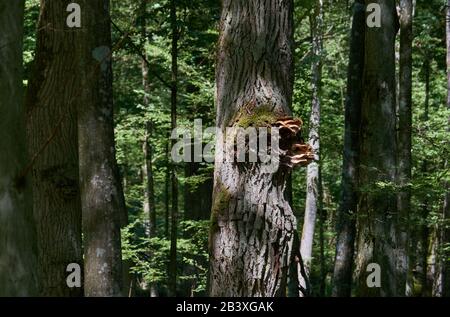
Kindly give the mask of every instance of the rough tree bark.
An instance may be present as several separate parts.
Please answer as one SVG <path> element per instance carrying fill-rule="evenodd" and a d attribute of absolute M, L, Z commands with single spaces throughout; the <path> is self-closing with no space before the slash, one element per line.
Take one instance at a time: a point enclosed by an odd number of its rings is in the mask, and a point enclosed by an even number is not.
<path fill-rule="evenodd" d="M 366 28 L 365 37 L 365 60 L 363 80 L 363 92 L 362 105 L 359 186 L 361 193 L 358 205 L 356 273 L 357 281 L 356 296 L 401 296 L 405 295 L 406 275 L 406 264 L 396 254 L 402 246 L 402 241 L 405 233 L 399 223 L 404 220 L 398 215 L 396 208 L 396 196 L 391 187 L 396 183 L 396 94 L 395 71 L 395 39 L 398 28 L 398 19 L 394 0 L 380 0 L 376 1 L 381 7 L 381 27 Z M 375 263 L 379 265 L 381 270 L 381 287 L 369 287 L 366 282 L 368 273 L 366 271 L 370 263 Z M 366 5 L 375 1 L 366 0 Z"/>
<path fill-rule="evenodd" d="M 309 142 L 314 150 L 314 161 L 307 167 L 307 189 L 306 196 L 304 220 L 300 245 L 300 251 L 304 264 L 307 276 L 310 275 L 315 227 L 318 210 L 321 204 L 320 199 L 321 195 L 320 191 L 321 187 L 319 176 L 319 159 L 320 140 L 319 136 L 320 122 L 320 110 L 321 106 L 320 99 L 321 74 L 322 70 L 322 46 L 323 4 L 323 0 L 317 0 L 314 13 L 310 18 L 313 60 L 312 67 L 312 102 L 310 120 Z M 306 287 L 306 282 L 302 277 L 300 280 L 302 287 Z"/>
<path fill-rule="evenodd" d="M 90 0 L 82 2 L 83 14 L 83 39 L 79 44 L 83 57 L 83 64 L 81 70 L 83 74 L 83 92 L 78 115 L 80 177 L 85 258 L 85 296 L 122 296 L 123 279 L 120 231 L 123 216 L 126 212 L 121 182 L 115 155 L 113 120 L 112 74 L 111 57 L 111 36 L 109 11 L 110 7 L 109 0 Z"/>
<path fill-rule="evenodd" d="M 170 173 L 172 193 L 171 194 L 172 199 L 171 210 L 171 226 L 170 237 L 171 243 L 170 247 L 168 280 L 169 296 L 176 296 L 177 272 L 177 246 L 178 224 L 178 184 L 176 172 L 176 166 L 172 164 Z M 172 32 L 171 63 L 171 71 L 172 75 L 171 86 L 171 129 L 172 131 L 177 128 L 177 111 L 178 77 L 178 40 L 177 11 L 176 0 L 171 0 L 170 5 L 170 20 Z M 172 142 L 172 148 L 176 143 L 175 138 Z"/>
<path fill-rule="evenodd" d="M 211 296 L 281 296 L 285 294 L 288 268 L 291 261 L 292 242 L 296 229 L 296 220 L 284 194 L 289 169 L 283 166 L 272 172 L 264 172 L 260 163 L 237 163 L 235 159 L 223 160 L 219 157 L 225 157 L 226 146 L 219 136 L 216 146 L 216 155 L 211 229 L 210 234 L 210 265 L 209 292 Z M 223 0 L 217 57 L 216 78 L 217 127 L 223 135 L 227 127 L 237 127 L 244 122 L 257 128 L 262 121 L 268 123 L 290 115 L 293 85 L 293 0 Z M 288 149 L 295 138 L 284 140 L 281 133 L 281 143 L 288 142 Z"/>
<path fill-rule="evenodd" d="M 42 0 L 38 26 L 36 56 L 26 98 L 28 150 L 32 166 L 31 170 L 33 189 L 33 210 L 36 221 L 38 249 L 39 273 L 41 281 L 39 295 L 44 296 L 82 296 L 82 288 L 69 288 L 66 283 L 66 266 L 71 263 L 82 265 L 81 214 L 81 206 L 79 186 L 77 116 L 81 92 L 81 79 L 78 71 L 80 56 L 75 47 L 80 40 L 81 30 L 68 28 L 66 24 L 66 2 Z"/>
<path fill-rule="evenodd" d="M 398 132 L 397 135 L 398 156 L 397 179 L 398 185 L 401 189 L 397 196 L 397 211 L 400 218 L 399 226 L 402 232 L 409 232 L 409 217 L 411 209 L 411 187 L 410 189 L 412 166 L 412 129 L 412 52 L 413 30 L 413 5 L 412 0 L 400 0 L 400 14 L 399 18 L 400 24 L 400 43 L 399 76 Z M 402 238 L 404 239 L 399 246 L 397 256 L 405 258 L 400 262 L 405 262 L 409 273 L 409 265 L 408 251 L 412 251 L 409 245 L 409 238 L 406 233 Z M 408 282 L 408 288 L 404 295 L 411 292 Z"/>
<path fill-rule="evenodd" d="M 25 178 L 20 176 L 24 169 L 26 164 L 25 130 L 23 100 L 22 66 L 24 0 L 4 1 L 0 6 L 0 59 L 0 147 L 1 151 L 0 162 L 0 296 L 38 296 L 37 275 L 37 256 L 35 230 L 33 219 L 30 187 Z"/>
<path fill-rule="evenodd" d="M 365 35 L 366 22 L 364 0 L 359 0 L 354 4 L 353 11 L 353 16 L 351 36 L 350 53 L 348 68 L 347 83 L 347 92 L 345 108 L 345 128 L 343 162 L 341 192 L 341 199 L 338 213 L 337 232 L 336 253 L 334 266 L 332 296 L 341 297 L 349 297 L 351 293 L 353 267 L 354 247 L 356 231 L 356 220 L 358 196 L 358 183 L 360 132 L 362 93 L 362 82 L 364 67 Z"/>

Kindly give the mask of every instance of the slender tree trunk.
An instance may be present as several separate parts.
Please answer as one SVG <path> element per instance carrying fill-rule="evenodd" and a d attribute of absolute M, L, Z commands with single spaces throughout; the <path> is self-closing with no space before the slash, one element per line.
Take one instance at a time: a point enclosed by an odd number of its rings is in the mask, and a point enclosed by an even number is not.
<path fill-rule="evenodd" d="M 302 258 L 304 262 L 306 274 L 310 276 L 315 226 L 318 210 L 320 203 L 319 165 L 319 155 L 320 143 L 319 139 L 320 119 L 320 110 L 321 106 L 320 99 L 320 93 L 322 65 L 322 36 L 323 14 L 323 0 L 317 0 L 314 15 L 310 18 L 312 42 L 313 59 L 312 70 L 312 103 L 310 119 L 309 141 L 314 151 L 314 161 L 308 166 L 307 173 L 307 188 L 305 208 L 304 220 L 300 245 L 300 250 Z M 300 280 L 303 287 L 307 287 L 305 281 Z"/>
<path fill-rule="evenodd" d="M 429 284 L 428 289 L 428 296 L 435 297 L 439 297 L 441 293 L 440 286 L 441 278 L 441 270 L 440 268 L 441 264 L 439 260 L 440 236 L 440 229 L 438 225 L 433 225 L 431 233 L 429 237 L 429 253 L 427 259 L 427 280 Z"/>
<path fill-rule="evenodd" d="M 211 296 L 285 296 L 288 268 L 290 263 L 293 238 L 296 233 L 296 220 L 288 203 L 285 198 L 286 179 L 291 171 L 283 165 L 274 171 L 264 171 L 260 163 L 237 163 L 235 158 L 226 156 L 227 147 L 220 136 L 217 140 L 212 214 L 210 237 L 210 264 L 209 291 Z M 267 121 L 272 122 L 290 115 L 293 85 L 293 1 L 279 0 L 250 0 L 244 1 L 224 0 L 222 4 L 222 13 L 217 58 L 216 81 L 217 122 L 219 133 L 224 133 L 228 127 L 239 127 L 244 121 L 256 128 L 260 125 L 259 115 L 270 117 Z M 282 138 L 282 142 L 286 141 L 290 149 L 291 143 Z"/>
<path fill-rule="evenodd" d="M 80 42 L 81 30 L 70 30 L 66 24 L 66 6 L 64 2 L 43 0 L 38 25 L 36 55 L 27 95 L 27 123 L 28 151 L 32 166 L 31 170 L 33 190 L 33 210 L 36 221 L 38 250 L 39 272 L 41 283 L 39 292 L 41 296 L 82 296 L 82 288 L 69 288 L 66 283 L 66 267 L 71 263 L 82 265 L 81 214 L 81 205 L 79 183 L 77 121 L 77 109 L 80 105 L 81 87 L 81 78 L 79 72 L 80 52 L 74 48 Z"/>
<path fill-rule="evenodd" d="M 35 229 L 33 221 L 31 194 L 31 189 L 24 176 L 20 176 L 26 164 L 25 130 L 23 100 L 22 64 L 24 7 L 24 0 L 4 1 L 0 7 L 0 66 L 0 124 L 1 128 L 0 137 L 0 200 L 0 297 L 9 296 L 38 296 L 37 261 L 37 252 L 35 242 Z"/>
<path fill-rule="evenodd" d="M 145 159 L 144 174 L 145 189 L 144 196 L 144 214 L 148 216 L 149 225 L 148 228 L 148 234 L 149 238 L 156 237 L 156 208 L 154 190 L 153 168 L 152 159 L 153 161 L 152 148 L 150 142 L 150 138 L 152 131 L 152 123 L 147 121 L 146 128 L 146 132 L 143 150 Z M 156 297 L 158 296 L 156 288 L 154 285 L 151 285 L 150 292 L 151 297 Z"/>
<path fill-rule="evenodd" d="M 326 211 L 323 207 L 323 192 L 322 173 L 322 169 L 319 165 L 319 170 L 318 187 L 319 193 L 318 200 L 319 198 L 318 210 L 318 214 L 319 220 L 318 218 L 319 232 L 319 260 L 320 266 L 319 289 L 319 297 L 325 297 L 326 287 L 326 283 L 327 271 L 326 267 L 325 244 L 325 240 L 326 220 L 327 216 Z"/>
<path fill-rule="evenodd" d="M 84 75 L 82 104 L 79 109 L 78 114 L 79 147 L 80 167 L 80 177 L 83 217 L 83 226 L 85 257 L 85 296 L 122 296 L 123 278 L 120 231 L 122 218 L 125 213 L 125 205 L 115 153 L 113 109 L 110 18 L 109 13 L 110 5 L 109 0 L 90 0 L 83 3 L 83 41 L 78 44 L 82 50 L 84 57 L 82 68 Z"/>
<path fill-rule="evenodd" d="M 149 225 L 148 226 L 148 237 L 151 238 L 156 237 L 156 209 L 154 189 L 153 166 L 153 150 L 151 144 L 151 138 L 153 130 L 153 122 L 149 120 L 146 124 L 145 138 L 143 143 L 144 165 L 142 171 L 143 171 L 144 191 L 144 214 L 148 216 Z M 150 83 L 149 78 L 149 68 L 145 60 L 147 57 L 145 45 L 147 42 L 147 0 L 142 0 L 141 3 L 141 47 L 144 58 L 141 63 L 142 75 L 142 82 L 144 93 L 143 104 L 148 112 L 149 104 Z M 158 297 L 158 293 L 156 285 L 153 283 L 150 284 L 150 297 Z M 148 256 L 152 257 L 151 252 Z"/>
<path fill-rule="evenodd" d="M 406 263 L 407 276 L 410 268 L 408 253 L 414 251 L 408 243 L 409 222 L 411 209 L 411 190 L 410 185 L 411 181 L 412 161 L 412 129 L 412 62 L 413 20 L 413 5 L 412 0 L 400 0 L 400 53 L 399 84 L 398 127 L 397 141 L 398 149 L 398 164 L 397 173 L 398 185 L 401 189 L 397 197 L 397 211 L 400 218 L 399 227 L 403 241 L 399 241 L 399 246 L 397 255 L 401 263 Z M 411 294 L 409 279 L 408 280 L 408 286 L 405 295 Z"/>
<path fill-rule="evenodd" d="M 444 199 L 443 212 L 443 218 L 445 219 L 444 226 L 442 233 L 442 245 L 447 247 L 450 243 L 450 184 L 447 182 L 445 185 L 446 191 Z M 446 7 L 446 33 L 447 55 L 446 59 L 447 63 L 447 108 L 450 109 L 450 0 L 447 0 Z M 450 262 L 448 259 L 448 252 L 446 253 L 447 257 L 442 261 L 442 271 L 441 275 L 442 295 L 444 297 L 450 297 Z M 449 132 L 450 130 L 450 116 L 449 118 Z M 448 168 L 449 164 L 447 159 L 446 165 Z"/>
<path fill-rule="evenodd" d="M 358 0 L 353 7 L 353 18 L 351 35 L 350 54 L 347 79 L 347 92 L 345 108 L 345 127 L 343 160 L 342 181 L 341 188 L 342 194 L 338 214 L 336 252 L 333 276 L 333 281 L 332 296 L 341 297 L 349 297 L 351 293 L 353 266 L 354 249 L 356 230 L 356 220 L 358 197 L 358 181 L 359 159 L 360 131 L 362 96 L 362 83 L 364 68 L 365 36 L 366 19 L 365 12 L 364 0 Z"/>
<path fill-rule="evenodd" d="M 151 238 L 156 237 L 156 208 L 154 190 L 153 167 L 153 162 L 152 164 L 153 157 L 152 148 L 150 143 L 150 139 L 152 131 L 152 122 L 146 122 L 146 131 L 144 143 L 143 148 L 145 163 L 143 168 L 144 188 L 144 213 L 148 218 L 149 225 L 148 226 L 148 237 Z M 150 285 L 150 297 L 159 297 L 156 285 L 152 282 Z M 149 87 L 146 84 L 146 78 L 144 74 L 144 87 Z M 151 252 L 148 256 L 152 257 Z"/>
<path fill-rule="evenodd" d="M 189 182 L 189 178 L 195 175 L 196 169 L 196 163 L 192 161 L 190 162 L 184 162 L 184 176 L 186 180 L 183 187 L 183 197 L 184 215 L 184 219 L 188 220 L 191 219 L 197 219 L 199 212 L 200 202 L 202 198 L 200 195 L 199 197 L 197 191 Z M 195 139 L 190 139 L 192 143 Z M 191 151 L 193 148 L 193 143 L 191 146 Z"/>
<path fill-rule="evenodd" d="M 176 296 L 177 273 L 177 246 L 178 224 L 178 184 L 176 172 L 176 166 L 172 164 L 170 177 L 171 177 L 172 196 L 171 215 L 171 230 L 170 237 L 171 243 L 170 247 L 169 270 L 169 282 L 168 280 L 169 294 L 172 296 Z M 171 127 L 172 131 L 177 128 L 177 113 L 178 67 L 178 33 L 176 0 L 171 0 L 170 5 L 170 17 L 172 32 L 172 52 L 171 50 L 172 60 L 171 107 Z M 175 144 L 177 140 L 172 140 L 172 148 Z"/>
<path fill-rule="evenodd" d="M 424 196 L 420 210 L 420 223 L 417 229 L 417 266 L 416 273 L 420 282 L 421 297 L 429 296 L 430 292 L 430 284 L 427 277 L 428 267 L 428 258 L 429 244 L 430 230 L 427 221 L 430 211 L 429 200 L 427 196 Z M 426 123 L 429 119 L 430 84 L 430 63 L 428 59 L 426 59 L 423 65 L 423 69 L 425 77 L 425 101 L 422 121 Z M 425 176 L 428 172 L 428 161 L 425 159 L 422 164 L 421 169 L 421 173 Z"/>
<path fill-rule="evenodd" d="M 365 60 L 363 82 L 359 183 L 361 194 L 358 206 L 357 229 L 358 227 L 356 267 L 357 287 L 356 291 L 357 296 L 401 296 L 405 295 L 406 275 L 406 265 L 396 254 L 402 246 L 403 234 L 400 224 L 403 220 L 398 214 L 396 208 L 396 196 L 390 187 L 396 183 L 396 94 L 395 71 L 395 39 L 398 28 L 398 19 L 394 0 L 378 0 L 377 2 L 381 7 L 381 27 L 366 28 L 365 37 Z M 379 265 L 381 278 L 381 287 L 370 287 L 367 283 L 367 268 L 370 263 L 375 263 Z M 366 4 L 373 3 L 373 0 L 366 0 Z"/>
<path fill-rule="evenodd" d="M 425 60 L 423 66 L 424 73 L 425 79 L 425 101 L 424 106 L 423 121 L 426 121 L 425 122 L 429 120 L 429 115 L 430 95 L 430 83 L 431 69 L 431 65 L 430 61 L 427 56 L 424 56 Z"/>
<path fill-rule="evenodd" d="M 165 237 L 169 238 L 169 231 L 170 225 L 169 227 L 170 217 L 170 158 L 169 145 L 169 141 L 166 141 L 165 148 L 166 163 L 167 165 L 165 173 L 164 191 L 165 209 L 165 223 L 164 221 L 165 227 L 164 231 L 165 233 Z"/>
<path fill-rule="evenodd" d="M 153 131 L 153 121 L 147 121 L 145 127 L 145 136 L 142 148 L 144 155 L 144 165 L 142 169 L 144 180 L 144 214 L 148 215 L 149 227 L 149 237 L 152 238 L 156 236 L 156 214 L 155 195 L 153 175 L 153 151 L 151 143 L 151 139 Z M 143 59 L 141 64 L 142 72 L 142 86 L 144 90 L 143 106 L 148 110 L 149 105 L 150 84 L 148 64 Z M 144 56 L 146 57 L 145 46 L 147 39 L 146 22 L 147 0 L 141 0 L 141 6 L 142 24 L 141 26 L 142 48 Z"/>
<path fill-rule="evenodd" d="M 437 250 L 439 246 L 439 239 L 438 228 L 435 226 L 429 227 L 427 220 L 432 208 L 428 197 L 425 197 L 423 202 L 422 215 L 421 237 L 420 248 L 421 253 L 419 258 L 421 263 L 420 267 L 422 271 L 420 271 L 421 283 L 422 287 L 421 292 L 422 297 L 429 297 L 434 296 L 438 282 L 437 280 L 439 275 L 437 259 Z M 425 106 L 423 119 L 426 123 L 429 119 L 429 113 L 431 86 L 431 64 L 428 58 L 425 56 L 426 60 L 424 64 L 425 80 Z M 422 166 L 422 172 L 427 175 L 429 168 L 429 162 L 425 159 Z"/>

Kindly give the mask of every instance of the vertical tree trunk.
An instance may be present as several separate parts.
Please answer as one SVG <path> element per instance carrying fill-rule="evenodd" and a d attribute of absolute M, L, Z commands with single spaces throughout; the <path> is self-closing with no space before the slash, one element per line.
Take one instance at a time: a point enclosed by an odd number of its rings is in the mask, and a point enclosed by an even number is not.
<path fill-rule="evenodd" d="M 398 251 L 397 256 L 404 258 L 399 262 L 406 263 L 407 275 L 410 267 L 408 253 L 414 251 L 408 243 L 409 221 L 411 209 L 411 187 L 412 155 L 411 151 L 412 147 L 412 64 L 413 18 L 413 5 L 412 0 L 400 0 L 400 14 L 399 18 L 400 24 L 400 39 L 399 84 L 398 125 L 397 141 L 398 149 L 398 156 L 397 179 L 398 185 L 401 189 L 397 197 L 397 211 L 400 218 L 399 224 L 403 241 L 399 241 Z M 409 288 L 405 291 L 409 294 L 411 290 Z"/>
<path fill-rule="evenodd" d="M 435 297 L 439 297 L 441 293 L 441 264 L 439 260 L 440 236 L 440 229 L 438 225 L 433 225 L 429 239 L 429 247 L 427 259 L 427 270 L 426 274 L 428 283 L 427 296 Z"/>
<path fill-rule="evenodd" d="M 320 143 L 319 139 L 320 119 L 320 94 L 322 63 L 322 35 L 323 13 L 323 0 L 317 0 L 314 15 L 310 18 L 311 29 L 313 58 L 312 69 L 312 103 L 310 119 L 309 141 L 314 151 L 314 161 L 308 166 L 307 173 L 307 188 L 305 208 L 304 221 L 300 246 L 300 251 L 305 267 L 306 274 L 309 276 L 311 268 L 312 252 L 316 219 L 320 203 L 319 164 L 319 155 Z M 301 279 L 300 281 L 303 287 L 307 287 L 305 281 Z"/>
<path fill-rule="evenodd" d="M 144 201 L 143 205 L 144 213 L 148 218 L 148 237 L 152 238 L 156 236 L 156 209 L 154 189 L 153 166 L 153 152 L 151 144 L 151 139 L 153 128 L 153 122 L 151 121 L 146 122 L 145 138 L 143 143 L 144 165 L 142 169 L 143 173 L 144 191 Z M 142 75 L 142 82 L 144 93 L 143 104 L 148 112 L 149 102 L 150 85 L 149 76 L 149 68 L 146 61 L 147 57 L 145 44 L 147 43 L 147 0 L 141 0 L 141 48 L 144 58 L 141 63 Z M 158 297 L 158 293 L 155 283 L 150 283 L 150 297 Z M 152 258 L 152 253 L 148 255 Z"/>
<path fill-rule="evenodd" d="M 318 207 L 318 214 L 319 236 L 319 260 L 320 266 L 319 287 L 319 291 L 318 295 L 321 297 L 325 297 L 326 289 L 326 283 L 327 271 L 326 267 L 325 244 L 325 239 L 326 221 L 327 215 L 326 211 L 323 207 L 323 192 L 322 173 L 322 169 L 320 165 L 319 168 L 318 189 L 319 193 L 318 198 L 319 202 Z"/>
<path fill-rule="evenodd" d="M 120 230 L 122 217 L 125 213 L 125 204 L 115 154 L 113 110 L 110 19 L 109 12 L 109 0 L 90 0 L 83 3 L 83 41 L 78 44 L 84 55 L 82 70 L 84 75 L 82 104 L 79 109 L 78 114 L 80 170 L 80 177 L 83 217 L 83 226 L 85 257 L 85 296 L 122 296 L 123 279 Z"/>
<path fill-rule="evenodd" d="M 153 161 L 152 148 L 150 144 L 150 139 L 152 128 L 152 124 L 149 120 L 146 125 L 146 131 L 144 143 L 143 148 L 145 163 L 143 167 L 144 191 L 144 213 L 148 218 L 148 237 L 152 238 L 156 237 L 156 209 L 154 191 L 153 166 L 152 159 Z M 150 285 L 150 297 L 158 297 L 158 293 L 156 285 L 152 282 Z M 151 252 L 148 256 L 152 257 Z"/>
<path fill-rule="evenodd" d="M 69 29 L 66 24 L 66 7 L 65 2 L 42 0 L 37 37 L 36 56 L 27 94 L 27 130 L 33 189 L 33 210 L 37 226 L 38 257 L 41 285 L 40 296 L 82 296 L 82 288 L 69 288 L 66 283 L 67 265 L 71 263 L 82 265 L 81 216 L 81 205 L 79 187 L 78 146 L 76 110 L 80 105 L 81 87 L 81 78 L 78 71 L 81 53 L 74 48 L 80 40 L 81 30 Z"/>
<path fill-rule="evenodd" d="M 432 206 L 428 196 L 424 196 L 422 204 L 421 225 L 419 228 L 420 237 L 420 241 L 418 244 L 419 248 L 419 273 L 421 284 L 421 297 L 428 297 L 432 296 L 433 288 L 433 281 L 435 270 L 435 266 L 433 253 L 435 253 L 436 245 L 436 236 L 435 227 L 429 227 L 428 218 L 432 209 Z M 429 116 L 431 92 L 431 63 L 427 56 L 424 56 L 425 60 L 424 62 L 425 88 L 425 103 L 424 107 L 423 120 L 425 123 L 429 120 Z M 429 162 L 425 159 L 422 165 L 422 173 L 426 176 L 429 172 Z M 425 129 L 430 129 L 427 125 Z"/>
<path fill-rule="evenodd" d="M 341 199 L 338 214 L 336 252 L 333 276 L 333 281 L 332 296 L 341 297 L 349 297 L 351 293 L 353 266 L 354 249 L 356 230 L 356 220 L 358 197 L 358 181 L 359 159 L 360 131 L 362 96 L 362 83 L 364 67 L 365 37 L 366 18 L 364 0 L 358 0 L 353 7 L 353 18 L 351 35 L 350 54 L 348 67 L 347 84 L 347 92 L 345 108 L 345 128 L 343 162 L 341 193 Z"/>
<path fill-rule="evenodd" d="M 211 296 L 285 296 L 288 267 L 291 262 L 291 254 L 293 238 L 296 233 L 296 220 L 288 203 L 285 198 L 286 179 L 290 171 L 283 166 L 274 171 L 267 172 L 263 170 L 260 163 L 243 164 L 220 158 L 225 156 L 226 147 L 219 137 L 216 146 L 216 155 L 211 229 L 210 234 L 210 266 L 209 291 Z M 224 0 L 222 4 L 222 13 L 217 57 L 216 78 L 217 126 L 220 132 L 224 134 L 227 127 L 237 127 L 243 119 L 258 128 L 258 114 L 264 113 L 273 119 L 290 116 L 293 85 L 293 0 Z"/>
<path fill-rule="evenodd" d="M 211 199 L 212 197 L 212 179 L 209 178 L 199 183 L 195 184 L 195 186 L 186 182 L 184 188 L 184 218 L 187 220 L 205 220 L 209 219 L 212 203 Z M 194 176 L 202 175 L 200 170 L 201 164 L 194 162 L 187 162 L 185 165 L 185 176 L 186 178 Z"/>
<path fill-rule="evenodd" d="M 19 178 L 26 164 L 25 130 L 23 102 L 22 63 L 24 0 L 4 1 L 0 7 L 0 63 L 0 124 L 1 128 L 0 135 L 0 231 L 0 297 L 9 296 L 37 296 L 37 255 L 35 241 L 35 230 L 33 219 L 30 187 L 25 178 Z"/>
<path fill-rule="evenodd" d="M 416 273 L 420 282 L 420 292 L 423 297 L 430 293 L 430 284 L 427 278 L 428 264 L 429 238 L 430 232 L 427 219 L 430 212 L 429 201 L 428 197 L 424 195 L 421 205 L 420 212 L 420 223 L 416 231 L 417 239 L 416 237 L 417 257 L 416 255 L 417 266 Z M 425 97 L 424 110 L 422 120 L 426 123 L 429 119 L 430 84 L 430 63 L 426 56 L 423 65 L 423 70 L 425 78 Z M 421 173 L 425 176 L 428 172 L 428 162 L 426 159 L 422 162 Z"/>
<path fill-rule="evenodd" d="M 171 230 L 170 237 L 171 243 L 170 247 L 169 268 L 169 282 L 168 280 L 169 294 L 172 296 L 176 296 L 177 269 L 177 246 L 178 224 L 178 184 L 176 172 L 176 166 L 172 164 L 171 169 L 172 202 L 171 209 Z M 177 126 L 177 106 L 178 72 L 178 33 L 176 0 L 171 0 L 170 5 L 170 17 L 172 32 L 172 47 L 171 51 L 172 59 L 171 108 L 171 130 L 173 131 Z M 172 148 L 175 144 L 177 140 L 172 140 Z"/>
<path fill-rule="evenodd" d="M 401 296 L 405 295 L 406 275 L 406 264 L 395 255 L 401 247 L 404 234 L 399 223 L 404 220 L 398 215 L 396 208 L 396 196 L 390 187 L 394 185 L 396 180 L 396 94 L 395 71 L 395 38 L 398 28 L 398 19 L 394 0 L 379 0 L 375 2 L 381 6 L 381 27 L 366 28 L 365 37 L 365 60 L 363 82 L 359 184 L 361 191 L 358 207 L 357 228 L 357 255 L 356 262 L 357 296 Z M 375 263 L 379 265 L 381 270 L 381 287 L 369 287 L 366 282 L 368 264 Z M 373 0 L 366 0 L 366 4 L 373 3 Z"/>
<path fill-rule="evenodd" d="M 164 196 L 165 204 L 164 202 L 165 210 L 165 223 L 164 221 L 165 226 L 164 230 L 165 234 L 165 237 L 169 238 L 169 231 L 170 225 L 169 227 L 170 217 L 170 157 L 169 144 L 169 140 L 167 140 L 165 146 L 166 168 L 165 174 L 164 191 Z"/>
<path fill-rule="evenodd" d="M 149 238 L 155 237 L 156 221 L 156 213 L 154 191 L 153 166 L 152 159 L 153 161 L 153 153 L 151 143 L 151 139 L 153 128 L 153 121 L 147 121 L 145 127 L 145 135 L 142 148 L 144 156 L 144 164 L 142 168 L 144 187 L 144 201 L 143 205 L 144 213 L 148 217 L 147 221 L 149 222 L 148 229 Z M 143 101 L 143 105 L 148 111 L 149 103 L 150 84 L 149 77 L 149 68 L 144 58 L 141 63 L 142 77 L 142 85 L 144 93 Z M 147 43 L 146 18 L 147 0 L 141 0 L 141 17 L 142 21 L 141 28 L 141 48 L 145 59 L 147 58 L 145 50 L 145 44 Z"/>
<path fill-rule="evenodd" d="M 446 191 L 444 199 L 443 212 L 443 217 L 445 220 L 445 225 L 442 232 L 442 245 L 450 245 L 450 185 L 447 181 L 445 185 Z M 450 0 L 447 0 L 446 7 L 446 37 L 447 55 L 446 59 L 447 63 L 447 108 L 450 109 Z M 441 277 L 442 279 L 441 286 L 442 284 L 442 297 L 450 297 L 450 262 L 448 259 L 448 253 L 447 253 L 447 258 L 443 260 Z M 447 159 L 446 165 L 448 168 L 449 163 Z M 450 130 L 450 117 L 449 119 L 449 132 Z"/>

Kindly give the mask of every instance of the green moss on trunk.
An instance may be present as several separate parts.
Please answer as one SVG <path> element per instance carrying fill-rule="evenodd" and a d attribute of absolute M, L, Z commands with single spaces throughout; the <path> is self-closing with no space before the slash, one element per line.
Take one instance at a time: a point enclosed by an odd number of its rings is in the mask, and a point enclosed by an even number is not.
<path fill-rule="evenodd" d="M 255 127 L 269 127 L 276 123 L 277 119 L 277 114 L 273 110 L 271 106 L 267 104 L 256 108 L 251 111 L 245 107 L 240 111 L 235 121 L 235 125 L 242 128 Z"/>

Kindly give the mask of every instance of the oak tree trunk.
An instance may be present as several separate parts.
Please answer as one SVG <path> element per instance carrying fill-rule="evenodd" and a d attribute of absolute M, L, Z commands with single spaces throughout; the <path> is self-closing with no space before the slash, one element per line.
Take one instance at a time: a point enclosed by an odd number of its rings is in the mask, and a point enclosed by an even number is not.
<path fill-rule="evenodd" d="M 365 60 L 363 80 L 360 157 L 359 184 L 361 195 L 358 200 L 356 273 L 357 281 L 356 296 L 401 296 L 405 295 L 406 275 L 406 265 L 403 261 L 403 257 L 397 257 L 397 252 L 402 250 L 405 233 L 400 223 L 405 220 L 397 213 L 396 202 L 396 194 L 391 190 L 396 181 L 396 94 L 395 71 L 395 38 L 398 28 L 398 19 L 394 0 L 379 0 L 375 2 L 381 6 L 381 27 L 366 28 L 365 35 Z M 370 287 L 367 283 L 367 268 L 370 263 L 377 263 L 381 270 L 381 287 Z M 366 0 L 366 5 L 375 1 Z"/>
<path fill-rule="evenodd" d="M 211 229 L 210 234 L 210 265 L 209 292 L 211 296 L 281 296 L 285 294 L 288 267 L 291 261 L 292 242 L 296 229 L 296 220 L 285 197 L 286 179 L 289 174 L 285 169 L 279 168 L 273 172 L 264 173 L 259 162 L 243 166 L 233 160 L 222 160 L 218 159 L 225 150 L 225 144 L 218 138 L 216 146 L 216 155 Z M 217 56 L 216 79 L 217 126 L 220 132 L 224 133 L 227 127 L 235 127 L 235 118 L 242 116 L 257 117 L 257 113 L 270 112 L 276 117 L 289 116 L 292 99 L 293 77 L 293 0 L 223 0 Z"/>
<path fill-rule="evenodd" d="M 411 190 L 410 186 L 412 173 L 412 105 L 412 56 L 413 26 L 413 5 L 412 0 L 400 0 L 400 14 L 399 18 L 400 24 L 400 46 L 399 73 L 398 126 L 397 141 L 398 151 L 397 184 L 401 190 L 397 196 L 397 211 L 400 218 L 399 226 L 402 228 L 401 232 L 409 233 L 409 221 L 411 209 Z M 403 258 L 402 262 L 406 263 L 407 275 L 410 267 L 408 253 L 411 251 L 409 243 L 408 234 L 404 234 L 402 243 L 398 247 L 398 256 Z M 409 286 L 407 292 L 410 293 Z"/>
<path fill-rule="evenodd" d="M 8 296 L 38 296 L 37 257 L 36 242 L 34 221 L 31 206 L 31 187 L 28 179 L 22 175 L 26 165 L 26 148 L 23 99 L 22 63 L 24 0 L 4 1 L 0 6 L 0 67 L 0 147 L 1 151 L 0 158 L 0 297 Z"/>
<path fill-rule="evenodd" d="M 80 64 L 80 52 L 75 49 L 80 40 L 81 30 L 68 28 L 66 24 L 66 2 L 43 0 L 41 4 L 41 11 L 38 25 L 36 55 L 27 94 L 27 130 L 29 154 L 32 165 L 31 171 L 33 188 L 33 210 L 36 221 L 38 249 L 39 271 L 41 283 L 39 292 L 41 296 L 82 296 L 82 288 L 69 288 L 66 283 L 66 269 L 68 264 L 75 263 L 82 265 L 81 216 L 81 205 L 79 185 L 77 119 L 77 110 L 80 105 L 81 89 L 81 78 L 78 71 Z"/>
<path fill-rule="evenodd" d="M 336 251 L 333 276 L 333 281 L 332 296 L 341 297 L 349 297 L 351 293 L 355 237 L 356 233 L 356 220 L 358 196 L 358 179 L 361 111 L 362 97 L 362 82 L 364 67 L 365 35 L 365 30 L 366 24 L 364 0 L 359 0 L 354 4 L 353 13 L 347 81 L 347 93 L 345 107 L 345 125 L 341 197 L 338 213 Z"/>

